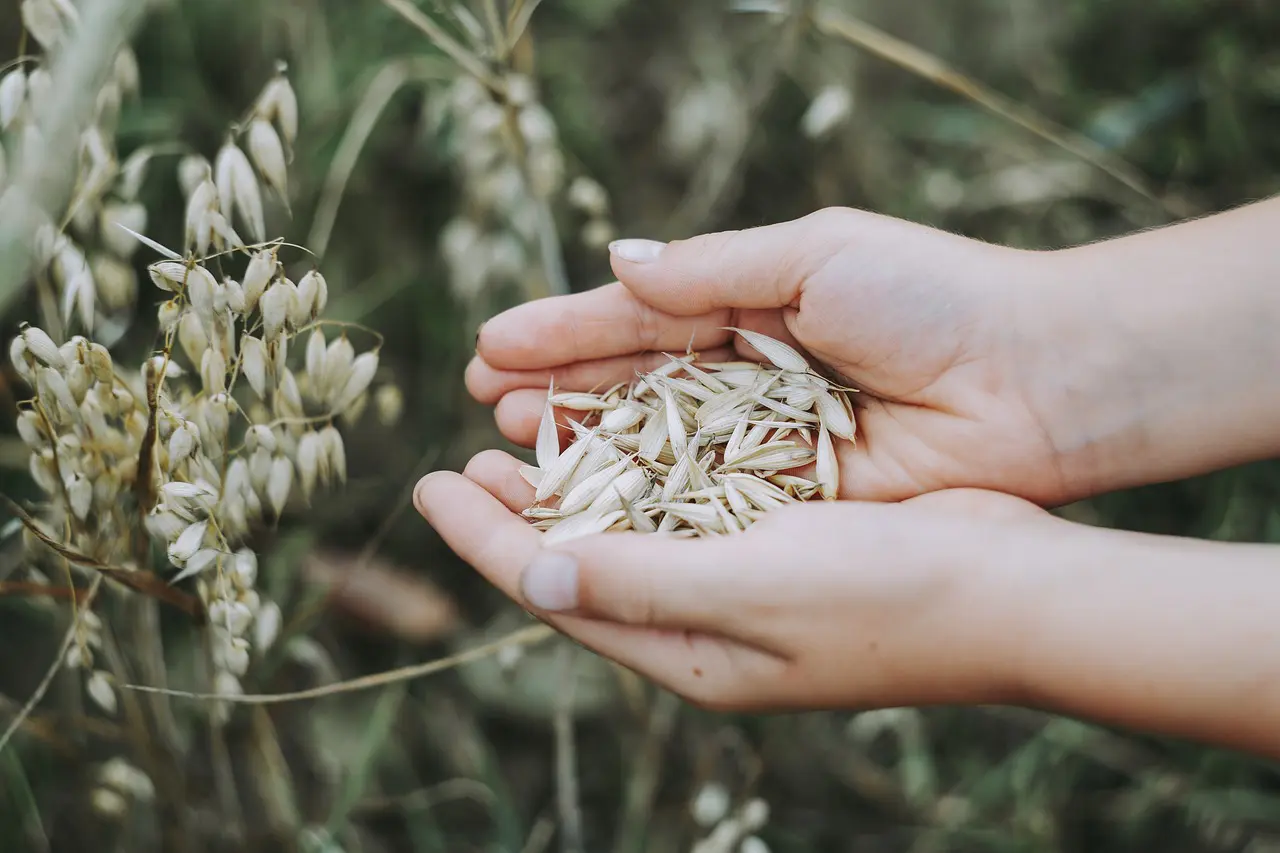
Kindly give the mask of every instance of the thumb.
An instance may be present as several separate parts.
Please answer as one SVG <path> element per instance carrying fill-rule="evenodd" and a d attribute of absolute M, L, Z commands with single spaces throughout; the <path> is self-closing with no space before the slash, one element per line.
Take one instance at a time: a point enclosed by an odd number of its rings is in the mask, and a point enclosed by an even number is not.
<path fill-rule="evenodd" d="M 520 596 L 532 610 L 593 618 L 640 626 L 720 631 L 733 609 L 734 585 L 730 580 L 731 554 L 719 541 L 678 539 L 649 534 L 612 533 L 595 535 L 536 552 L 521 574 Z"/>
<path fill-rule="evenodd" d="M 645 302 L 673 315 L 700 314 L 723 308 L 767 309 L 784 307 L 797 302 L 807 279 L 849 240 L 864 214 L 850 209 L 832 207 L 789 221 L 750 229 L 712 233 L 667 243 L 627 238 L 609 244 L 613 272 L 626 287 Z"/>

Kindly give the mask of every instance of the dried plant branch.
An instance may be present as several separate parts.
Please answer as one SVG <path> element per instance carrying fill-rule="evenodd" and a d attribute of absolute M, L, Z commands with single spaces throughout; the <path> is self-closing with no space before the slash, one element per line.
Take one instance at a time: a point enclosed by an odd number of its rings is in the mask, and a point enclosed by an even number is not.
<path fill-rule="evenodd" d="M 381 67 L 368 86 L 341 139 L 324 180 L 307 242 L 317 258 L 322 258 L 326 253 L 340 203 L 351 175 L 377 121 L 394 95 L 404 86 L 412 81 L 446 79 L 445 69 L 431 57 L 412 57 L 388 62 Z"/>
<path fill-rule="evenodd" d="M 4 732 L 0 734 L 0 751 L 1 753 L 14 734 L 43 698 L 60 669 L 76 636 L 77 625 L 74 620 L 64 634 L 57 653 L 35 690 L 10 721 Z M 89 606 L 100 589 L 103 576 L 99 575 L 94 577 L 84 597 L 85 607 Z"/>
<path fill-rule="evenodd" d="M 481 59 L 457 41 L 427 15 L 405 0 L 381 0 L 385 5 L 427 36 L 432 42 L 457 63 L 460 67 L 495 93 L 505 93 L 505 83 L 490 72 Z"/>
<path fill-rule="evenodd" d="M 583 827 L 576 762 L 576 746 L 573 727 L 573 690 L 575 683 L 577 646 L 563 643 L 557 651 L 560 681 L 553 718 L 557 798 L 557 807 L 560 820 L 561 850 L 565 853 L 584 853 Z"/>
<path fill-rule="evenodd" d="M 126 689 L 163 694 L 180 698 L 254 705 L 273 704 L 319 698 L 378 687 L 431 675 L 491 656 L 509 646 L 529 645 L 546 640 L 557 633 L 549 626 L 540 624 L 513 632 L 499 639 L 448 657 L 305 690 L 276 694 L 232 694 L 198 693 L 159 688 L 135 684 L 122 685 Z"/>
<path fill-rule="evenodd" d="M 1133 166 L 1091 140 L 1012 100 L 952 67 L 939 57 L 883 31 L 854 16 L 824 5 L 813 12 L 813 22 L 819 32 L 842 39 L 930 82 L 961 96 L 989 112 L 1016 125 L 1099 169 L 1169 215 L 1185 216 L 1189 213 L 1169 200 L 1161 198 L 1143 175 Z M 785 14 L 789 5 L 781 0 L 740 0 L 732 5 L 739 11 Z"/>

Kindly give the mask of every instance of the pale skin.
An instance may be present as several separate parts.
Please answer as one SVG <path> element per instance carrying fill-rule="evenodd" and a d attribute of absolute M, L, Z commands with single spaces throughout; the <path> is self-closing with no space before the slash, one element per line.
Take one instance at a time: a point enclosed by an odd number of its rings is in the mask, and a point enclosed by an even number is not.
<path fill-rule="evenodd" d="M 1174 479 L 1280 454 L 1280 250 L 1280 200 L 1269 200 L 1212 217 L 1067 250 L 1032 252 L 995 246 L 864 212 L 836 208 L 786 223 L 662 244 L 624 240 L 611 251 L 616 283 L 584 293 L 527 303 L 490 320 L 482 329 L 466 383 L 514 443 L 531 446 L 551 375 L 561 389 L 585 389 L 626 379 L 691 345 L 705 360 L 757 356 L 718 327 L 753 328 L 802 348 L 857 388 L 858 443 L 841 454 L 841 500 L 783 508 L 739 535 L 694 541 L 628 533 L 601 534 L 546 549 L 518 512 L 534 500 L 513 456 L 494 450 L 475 456 L 464 473 L 434 472 L 416 490 L 415 505 L 450 547 L 517 602 L 579 642 L 705 707 L 754 711 L 945 704 L 1019 704 L 1280 758 L 1280 548 L 1103 530 L 1062 520 L 1042 509 L 1126 486 Z"/>

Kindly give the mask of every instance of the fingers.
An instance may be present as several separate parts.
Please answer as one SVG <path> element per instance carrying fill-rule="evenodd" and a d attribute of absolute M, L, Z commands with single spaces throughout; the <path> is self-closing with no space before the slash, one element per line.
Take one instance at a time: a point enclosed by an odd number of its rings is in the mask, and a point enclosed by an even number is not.
<path fill-rule="evenodd" d="M 744 674 L 760 673 L 760 678 L 773 677 L 785 664 L 777 658 L 753 649 L 738 648 L 713 637 L 689 632 L 686 628 L 660 629 L 603 621 L 578 614 L 547 614 L 546 621 L 584 645 L 686 696 L 719 698 L 739 693 Z M 540 554 L 540 534 L 479 484 L 460 474 L 444 471 L 428 474 L 414 490 L 414 505 L 456 554 L 512 599 L 531 607 L 521 592 L 520 575 L 533 556 Z M 500 457 L 484 453 L 486 459 L 474 467 L 476 477 L 498 477 L 504 490 L 512 484 L 501 471 Z M 511 465 L 519 462 L 509 457 Z"/>
<path fill-rule="evenodd" d="M 732 571 L 736 561 L 732 544 L 719 540 L 679 539 L 657 534 L 623 532 L 601 534 L 559 544 L 536 554 L 522 574 L 521 589 L 525 600 L 536 610 L 568 614 L 643 627 L 689 629 L 736 638 L 736 616 L 742 609 Z"/>
<path fill-rule="evenodd" d="M 539 549 L 539 532 L 512 512 L 481 486 L 454 472 L 440 471 L 426 475 L 416 486 L 414 496 L 415 507 L 458 556 L 476 569 L 492 583 L 507 594 L 518 598 L 519 577 L 522 569 Z"/>
<path fill-rule="evenodd" d="M 691 342 L 694 349 L 710 348 L 727 342 L 731 334 L 720 330 L 727 324 L 728 312 L 713 312 L 704 317 L 690 316 L 695 312 L 681 311 L 677 317 L 666 314 L 638 298 L 618 282 L 576 294 L 527 302 L 512 308 L 485 322 L 478 335 L 477 352 L 487 364 L 498 370 L 529 370 L 658 350 L 684 350 Z"/>
<path fill-rule="evenodd" d="M 750 229 L 707 234 L 665 244 L 642 240 L 620 240 L 611 245 L 611 266 L 621 282 L 640 299 L 661 311 L 680 316 L 691 316 L 728 308 L 776 308 L 797 303 L 806 280 L 848 241 L 858 213 L 834 208 L 791 221 Z"/>
<path fill-rule="evenodd" d="M 505 394 L 518 389 L 538 389 L 545 392 L 553 378 L 557 390 L 576 391 L 592 391 L 603 390 L 617 383 L 633 381 L 637 372 L 650 371 L 668 362 L 669 358 L 661 352 L 643 352 L 608 358 L 557 365 L 540 369 L 497 369 L 477 355 L 466 368 L 465 382 L 469 392 L 479 403 L 494 404 Z M 699 359 L 707 361 L 728 360 L 732 351 L 726 347 L 719 347 L 706 352 L 699 352 Z M 685 343 L 678 348 L 673 348 L 670 355 L 678 357 L 684 353 Z"/>
<path fill-rule="evenodd" d="M 522 447 L 531 447 L 535 445 L 538 427 L 546 400 L 546 390 L 523 389 L 508 393 L 499 400 L 494 411 L 495 421 L 501 433 L 510 441 Z M 555 416 L 557 424 L 562 424 L 575 416 L 580 417 L 582 413 L 556 409 Z M 571 436 L 567 427 L 561 427 L 560 432 L 562 447 Z"/>
<path fill-rule="evenodd" d="M 481 452 L 471 459 L 464 470 L 464 476 L 482 487 L 514 513 L 519 513 L 534 503 L 535 491 L 519 474 L 519 468 L 525 463 L 505 452 L 495 449 Z"/>
<path fill-rule="evenodd" d="M 553 549 L 539 550 L 523 571 L 520 588 L 524 600 L 535 609 L 646 627 L 691 629 L 730 634 L 736 606 L 735 564 L 741 568 L 742 550 L 726 539 L 686 540 L 657 535 L 616 532 L 569 541 Z M 512 511 L 517 513 L 533 503 L 533 490 L 519 475 L 520 460 L 500 451 L 485 451 L 472 459 L 464 474 Z"/>

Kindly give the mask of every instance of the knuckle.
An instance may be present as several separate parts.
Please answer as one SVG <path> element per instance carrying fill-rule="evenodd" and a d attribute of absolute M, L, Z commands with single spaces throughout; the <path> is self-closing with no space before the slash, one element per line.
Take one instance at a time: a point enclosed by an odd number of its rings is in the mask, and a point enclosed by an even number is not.
<path fill-rule="evenodd" d="M 861 213 L 852 207 L 844 206 L 829 206 L 813 212 L 802 218 L 810 223 L 822 229 L 846 229 L 853 226 L 861 217 Z"/>
<path fill-rule="evenodd" d="M 477 454 L 470 459 L 464 468 L 463 475 L 472 480 L 481 472 L 502 461 L 504 455 L 502 451 L 495 449 L 486 449 Z"/>
<path fill-rule="evenodd" d="M 656 311 L 649 305 L 635 298 L 632 302 L 633 316 L 632 320 L 636 338 L 644 349 L 652 349 L 658 341 L 661 331 L 661 326 Z"/>

